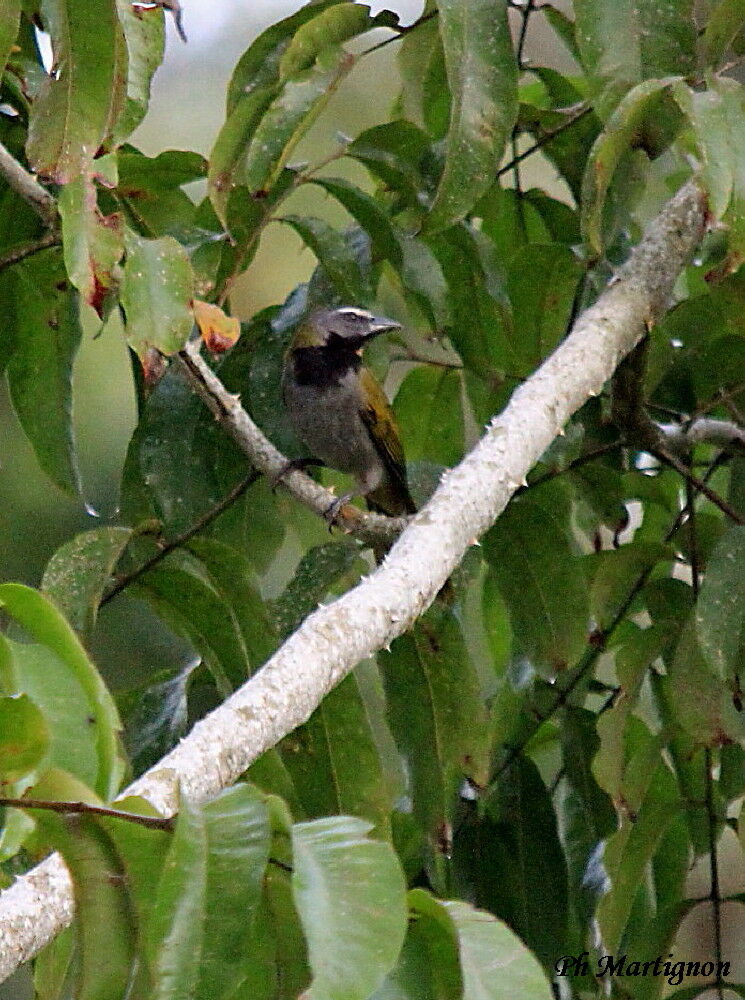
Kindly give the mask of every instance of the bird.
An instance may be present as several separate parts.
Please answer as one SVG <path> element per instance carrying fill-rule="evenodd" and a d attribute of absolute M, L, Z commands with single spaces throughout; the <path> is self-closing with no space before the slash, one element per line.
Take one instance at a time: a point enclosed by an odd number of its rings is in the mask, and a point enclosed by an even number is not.
<path fill-rule="evenodd" d="M 364 346 L 377 335 L 401 328 L 398 322 L 353 306 L 315 310 L 297 328 L 285 357 L 282 376 L 282 395 L 293 429 L 312 455 L 291 464 L 295 467 L 323 465 L 354 476 L 358 491 L 371 511 L 393 516 L 415 514 L 417 509 L 409 491 L 401 435 L 391 406 L 381 386 L 362 360 Z M 329 509 L 331 519 L 337 515 L 341 505 L 351 499 L 352 494 L 339 498 Z"/>

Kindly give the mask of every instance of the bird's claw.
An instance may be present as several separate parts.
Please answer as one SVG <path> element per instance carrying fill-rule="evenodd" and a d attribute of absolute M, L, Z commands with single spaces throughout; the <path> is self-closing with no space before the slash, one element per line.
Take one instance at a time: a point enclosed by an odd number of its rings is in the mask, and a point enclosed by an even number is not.
<path fill-rule="evenodd" d="M 344 494 L 332 502 L 326 510 L 323 515 L 328 524 L 330 532 L 337 523 L 342 507 L 352 499 L 353 494 Z"/>

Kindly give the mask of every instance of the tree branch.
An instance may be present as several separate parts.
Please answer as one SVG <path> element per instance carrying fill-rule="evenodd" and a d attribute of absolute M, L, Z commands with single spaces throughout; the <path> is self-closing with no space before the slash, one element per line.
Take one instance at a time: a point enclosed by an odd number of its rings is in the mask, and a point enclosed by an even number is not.
<path fill-rule="evenodd" d="M 599 393 L 622 357 L 630 351 L 667 306 L 674 281 L 700 241 L 705 227 L 705 197 L 697 185 L 691 181 L 668 203 L 652 224 L 611 287 L 578 320 L 570 336 L 513 395 L 505 410 L 492 419 L 483 438 L 459 466 L 447 472 L 429 503 L 414 516 L 377 570 L 331 604 L 316 610 L 244 686 L 193 728 L 189 735 L 125 793 L 146 797 L 164 816 L 174 814 L 180 794 L 204 801 L 235 781 L 257 757 L 310 717 L 324 696 L 360 662 L 406 631 L 433 600 L 470 545 L 491 526 L 532 467 L 564 425 L 589 397 Z M 0 895 L 0 980 L 36 953 L 72 919 L 72 889 L 61 859 L 55 854 Z"/>
<path fill-rule="evenodd" d="M 47 248 L 60 245 L 61 241 L 60 233 L 55 229 L 50 229 L 47 233 L 37 239 L 12 247 L 0 255 L 0 271 L 27 258 Z"/>
<path fill-rule="evenodd" d="M 23 168 L 2 143 L 0 143 L 0 172 L 12 189 L 18 194 L 32 207 L 47 226 L 51 227 L 56 224 L 58 217 L 56 202 L 54 198 L 36 179 L 32 174 Z"/>
<path fill-rule="evenodd" d="M 288 471 L 289 462 L 264 435 L 240 404 L 240 398 L 228 392 L 200 355 L 196 344 L 190 343 L 176 356 L 192 388 L 248 457 L 254 467 L 272 479 L 280 481 L 295 498 L 323 517 L 337 499 L 331 491 L 323 487 L 299 470 Z M 407 525 L 407 518 L 393 518 L 383 515 L 364 512 L 349 504 L 344 504 L 335 520 L 338 526 L 368 544 L 392 541 Z"/>

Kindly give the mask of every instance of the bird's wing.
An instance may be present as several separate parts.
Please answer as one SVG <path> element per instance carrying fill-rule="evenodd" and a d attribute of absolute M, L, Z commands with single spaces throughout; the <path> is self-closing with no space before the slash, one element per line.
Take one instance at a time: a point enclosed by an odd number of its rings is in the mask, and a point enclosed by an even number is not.
<path fill-rule="evenodd" d="M 364 402 L 360 411 L 361 417 L 368 430 L 372 441 L 383 462 L 390 479 L 400 493 L 406 507 L 416 510 L 409 496 L 406 475 L 405 458 L 399 428 L 392 409 L 380 385 L 368 369 L 364 368 L 360 374 L 360 386 Z"/>

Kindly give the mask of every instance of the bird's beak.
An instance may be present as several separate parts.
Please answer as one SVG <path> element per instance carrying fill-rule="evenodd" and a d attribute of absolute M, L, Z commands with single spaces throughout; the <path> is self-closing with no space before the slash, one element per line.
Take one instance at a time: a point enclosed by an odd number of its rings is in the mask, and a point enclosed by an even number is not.
<path fill-rule="evenodd" d="M 366 339 L 371 339 L 376 336 L 392 330 L 401 329 L 401 324 L 391 319 L 383 317 L 376 317 L 370 325 L 370 333 Z"/>

